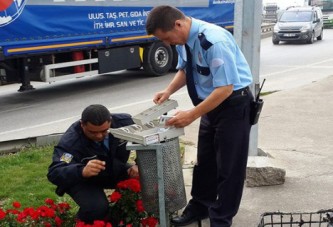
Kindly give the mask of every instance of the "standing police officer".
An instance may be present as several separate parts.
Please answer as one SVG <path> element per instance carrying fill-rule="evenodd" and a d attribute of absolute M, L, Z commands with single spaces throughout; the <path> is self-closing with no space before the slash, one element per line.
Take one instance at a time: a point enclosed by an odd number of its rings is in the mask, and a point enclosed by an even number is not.
<path fill-rule="evenodd" d="M 161 103 L 182 87 L 187 85 L 188 91 L 194 105 L 192 109 L 178 112 L 166 124 L 178 127 L 184 127 L 201 117 L 198 142 L 197 163 L 194 168 L 191 194 L 192 196 L 182 215 L 171 220 L 172 224 L 178 226 L 183 226 L 205 218 L 209 215 L 211 227 L 228 227 L 232 225 L 232 220 L 238 211 L 241 199 L 245 176 L 248 152 L 250 130 L 251 126 L 249 121 L 250 111 L 250 103 L 253 97 L 248 87 L 252 82 L 252 77 L 249 66 L 231 34 L 221 27 L 199 20 L 185 16 L 180 10 L 170 6 L 156 6 L 150 13 L 147 19 L 146 28 L 148 34 L 152 34 L 164 42 L 173 45 L 177 45 L 178 59 L 177 72 L 174 78 L 165 90 L 157 93 L 154 98 L 154 103 Z"/>

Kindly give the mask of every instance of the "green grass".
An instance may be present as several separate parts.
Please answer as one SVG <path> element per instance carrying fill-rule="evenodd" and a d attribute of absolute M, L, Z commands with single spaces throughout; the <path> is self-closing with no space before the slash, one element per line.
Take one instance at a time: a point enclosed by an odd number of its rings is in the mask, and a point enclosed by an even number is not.
<path fill-rule="evenodd" d="M 77 209 L 76 204 L 71 200 L 69 196 L 60 197 L 55 194 L 55 186 L 47 180 L 46 174 L 52 158 L 53 146 L 47 146 L 43 147 L 34 147 L 26 148 L 19 152 L 14 154 L 4 155 L 0 156 L 0 207 L 9 208 L 13 201 L 19 201 L 22 205 L 22 207 L 37 207 L 44 204 L 45 198 L 50 198 L 58 202 L 65 201 L 69 203 L 74 210 Z"/>
<path fill-rule="evenodd" d="M 74 215 L 78 208 L 74 201 L 67 195 L 60 197 L 55 194 L 55 190 L 56 186 L 49 182 L 46 176 L 47 174 L 48 167 L 51 163 L 53 149 L 53 145 L 42 147 L 33 147 L 25 148 L 18 152 L 13 154 L 0 155 L 0 207 L 6 209 L 11 208 L 12 202 L 19 201 L 23 207 L 38 207 L 44 204 L 44 200 L 49 197 L 57 202 L 68 202 L 72 207 L 71 211 Z M 183 140 L 180 144 L 181 155 L 183 164 L 185 145 L 186 144 Z M 136 156 L 135 152 L 132 152 L 128 162 L 132 162 L 135 160 Z"/>
<path fill-rule="evenodd" d="M 277 92 L 279 91 L 270 91 L 268 92 L 262 92 L 261 91 L 260 96 L 264 96 L 269 95 L 273 93 Z"/>

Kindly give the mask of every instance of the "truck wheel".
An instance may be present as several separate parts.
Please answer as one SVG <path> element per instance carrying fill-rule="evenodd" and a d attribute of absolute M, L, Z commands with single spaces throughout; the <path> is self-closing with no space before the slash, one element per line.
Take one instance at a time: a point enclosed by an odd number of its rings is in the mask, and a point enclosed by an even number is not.
<path fill-rule="evenodd" d="M 143 67 L 146 72 L 147 73 L 156 76 L 161 76 L 167 73 L 170 69 L 172 65 L 173 58 L 173 54 L 172 49 L 171 47 L 161 42 L 155 42 L 150 45 L 145 47 L 144 49 L 143 56 Z"/>

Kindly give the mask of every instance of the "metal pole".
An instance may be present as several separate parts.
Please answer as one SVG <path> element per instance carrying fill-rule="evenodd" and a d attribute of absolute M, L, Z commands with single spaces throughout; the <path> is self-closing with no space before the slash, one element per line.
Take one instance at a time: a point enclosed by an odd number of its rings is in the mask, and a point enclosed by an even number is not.
<path fill-rule="evenodd" d="M 163 227 L 167 227 L 168 225 L 168 215 L 165 206 L 165 194 L 164 181 L 163 164 L 163 160 L 162 147 L 160 143 L 157 147 L 156 151 L 157 165 L 158 188 L 159 208 L 159 212 L 160 226 Z"/>
<path fill-rule="evenodd" d="M 126 146 L 127 151 L 128 150 L 136 150 L 137 152 L 141 152 L 145 150 L 154 150 L 156 155 L 157 174 L 158 192 L 159 214 L 159 226 L 162 227 L 168 227 L 169 225 L 169 214 L 167 208 L 166 210 L 166 206 L 165 197 L 166 199 L 165 192 L 164 180 L 163 161 L 162 145 L 161 143 L 151 144 L 147 146 L 139 144 L 135 144 L 131 142 L 128 142 Z"/>
<path fill-rule="evenodd" d="M 262 10 L 262 0 L 235 0 L 234 27 L 234 36 L 237 42 L 249 64 L 253 77 L 253 83 L 251 89 L 254 95 L 258 93 L 260 85 L 259 79 L 260 53 L 261 30 Z M 249 151 L 249 155 L 255 156 L 258 155 L 258 124 L 252 126 L 250 137 Z"/>

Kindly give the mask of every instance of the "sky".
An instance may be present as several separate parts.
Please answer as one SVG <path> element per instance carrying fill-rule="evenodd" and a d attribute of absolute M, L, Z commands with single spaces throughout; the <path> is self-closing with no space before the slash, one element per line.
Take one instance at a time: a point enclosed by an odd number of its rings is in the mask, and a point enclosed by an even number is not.
<path fill-rule="evenodd" d="M 268 3 L 277 3 L 280 9 L 284 9 L 289 6 L 296 5 L 302 5 L 300 6 L 304 5 L 304 0 L 263 0 L 263 5 L 267 4 Z"/>

